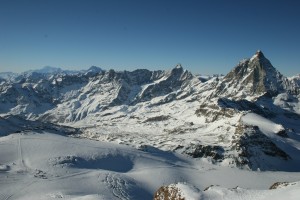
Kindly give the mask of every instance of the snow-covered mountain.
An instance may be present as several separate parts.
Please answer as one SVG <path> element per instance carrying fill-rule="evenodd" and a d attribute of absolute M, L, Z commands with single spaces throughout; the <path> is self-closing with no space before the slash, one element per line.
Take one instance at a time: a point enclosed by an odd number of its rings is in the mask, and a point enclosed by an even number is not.
<path fill-rule="evenodd" d="M 162 71 L 152 71 L 141 69 L 130 72 L 126 71 L 103 70 L 96 67 L 74 73 L 67 73 L 58 68 L 46 68 L 21 74 L 12 81 L 2 80 L 0 87 L 0 114 L 5 115 L 16 115 L 27 120 L 36 120 L 70 126 L 82 129 L 76 136 L 127 144 L 133 146 L 151 145 L 157 148 L 179 152 L 197 158 L 204 158 L 214 163 L 265 170 L 271 169 L 293 171 L 295 164 L 300 167 L 300 158 L 297 153 L 299 149 L 298 135 L 300 128 L 297 124 L 300 118 L 299 87 L 299 77 L 287 78 L 275 69 L 262 52 L 258 51 L 253 57 L 242 61 L 231 71 L 225 76 L 200 77 L 194 75 L 179 65 L 170 70 Z"/>
<path fill-rule="evenodd" d="M 0 72 L 0 83 L 2 79 L 3 81 L 6 80 L 7 81 L 12 80 L 19 75 L 17 73 L 9 72 Z"/>
<path fill-rule="evenodd" d="M 219 85 L 216 91 L 215 96 L 225 96 L 229 97 L 242 99 L 249 98 L 258 97 L 265 94 L 275 95 L 281 92 L 285 89 L 289 90 L 287 78 L 283 77 L 283 75 L 274 68 L 270 62 L 264 55 L 261 51 L 257 51 L 255 55 L 250 59 L 244 60 L 239 63 L 232 71 L 227 74 Z"/>
<path fill-rule="evenodd" d="M 201 198 L 208 199 L 224 197 L 228 199 L 255 199 L 257 193 L 263 199 L 268 199 L 274 196 L 282 197 L 289 193 L 298 194 L 300 165 L 300 80 L 299 75 L 287 78 L 275 69 L 262 52 L 258 51 L 250 58 L 242 61 L 226 75 L 202 76 L 193 74 L 179 65 L 169 70 L 150 71 L 146 69 L 131 71 L 104 70 L 94 66 L 87 70 L 75 71 L 65 71 L 58 68 L 45 68 L 18 74 L 0 73 L 0 177 L 8 179 L 7 183 L 0 182 L 0 199 L 21 199 L 26 192 L 30 191 L 27 199 L 77 198 L 90 199 L 151 199 L 155 190 L 157 199 L 161 199 L 165 195 L 174 195 L 178 198 L 197 199 Z M 72 185 L 78 178 L 84 178 L 86 183 L 100 184 L 102 189 Z M 284 189 L 265 191 L 272 183 L 282 181 L 278 185 Z M 15 184 L 21 191 L 16 193 L 10 188 Z M 226 189 L 237 186 L 261 190 L 248 190 L 240 188 Z M 82 194 L 77 193 L 78 188 L 84 189 Z M 99 142 L 82 139 L 84 138 L 103 141 Z M 240 176 L 243 180 L 228 178 Z M 37 191 L 49 191 L 46 195 Z M 61 191 L 55 185 L 60 185 Z M 80 138 L 75 139 L 68 136 Z"/>

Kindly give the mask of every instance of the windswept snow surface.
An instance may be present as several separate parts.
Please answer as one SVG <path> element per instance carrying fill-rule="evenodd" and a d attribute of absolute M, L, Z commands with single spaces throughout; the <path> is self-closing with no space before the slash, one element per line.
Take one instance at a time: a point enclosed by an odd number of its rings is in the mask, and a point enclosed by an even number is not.
<path fill-rule="evenodd" d="M 256 199 L 257 194 L 268 195 L 277 195 L 276 191 L 269 194 L 268 188 L 275 182 L 281 181 L 294 182 L 300 180 L 300 173 L 274 172 L 257 172 L 213 165 L 204 160 L 191 159 L 178 154 L 163 151 L 153 148 L 145 148 L 141 150 L 122 145 L 83 139 L 72 138 L 47 132 L 38 133 L 34 132 L 23 132 L 9 135 L 0 138 L 0 199 L 6 200 L 31 199 L 51 200 L 58 199 L 152 199 L 155 191 L 162 185 L 180 182 L 186 182 L 198 188 L 202 191 L 209 185 L 219 185 L 220 187 L 231 188 L 238 186 L 246 189 L 234 191 L 216 188 L 211 192 L 206 192 L 211 199 L 219 199 L 223 196 L 234 199 Z M 290 189 L 277 190 L 284 197 L 293 199 L 299 190 L 298 185 Z M 190 196 L 197 197 L 197 192 L 192 194 L 188 192 Z"/>

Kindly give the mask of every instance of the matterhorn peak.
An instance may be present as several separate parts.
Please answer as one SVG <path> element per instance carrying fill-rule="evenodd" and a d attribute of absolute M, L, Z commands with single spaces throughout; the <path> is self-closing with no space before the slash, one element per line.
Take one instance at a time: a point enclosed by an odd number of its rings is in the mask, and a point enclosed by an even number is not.
<path fill-rule="evenodd" d="M 262 51 L 260 50 L 258 50 L 255 55 L 259 58 L 264 57 L 264 55 Z"/>
<path fill-rule="evenodd" d="M 255 54 L 253 55 L 255 56 L 251 56 L 253 57 L 249 60 L 252 61 L 256 59 L 261 60 L 266 59 L 262 51 L 261 50 L 257 50 Z"/>
<path fill-rule="evenodd" d="M 255 54 L 250 60 L 241 62 L 230 72 L 225 76 L 221 85 L 218 89 L 216 93 L 219 97 L 222 93 L 233 98 L 249 98 L 250 96 L 255 97 L 262 95 L 266 93 L 271 94 L 276 94 L 284 89 L 284 83 L 283 76 L 273 67 L 271 63 L 264 55 L 260 49 Z M 228 89 L 229 85 L 232 88 Z"/>

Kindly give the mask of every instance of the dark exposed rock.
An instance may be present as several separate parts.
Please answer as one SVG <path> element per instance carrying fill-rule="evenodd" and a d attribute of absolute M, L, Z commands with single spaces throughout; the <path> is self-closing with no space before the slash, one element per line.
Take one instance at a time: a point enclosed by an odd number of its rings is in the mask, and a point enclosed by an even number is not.
<path fill-rule="evenodd" d="M 288 137 L 288 135 L 285 129 L 281 129 L 283 130 L 278 131 L 276 134 L 282 137 Z"/>
<path fill-rule="evenodd" d="M 273 185 L 271 185 L 269 189 L 271 190 L 272 189 L 276 189 L 280 187 L 284 187 L 289 185 L 289 183 L 287 182 L 278 182 L 274 183 Z"/>
<path fill-rule="evenodd" d="M 258 105 L 254 102 L 250 102 L 250 101 L 244 99 L 240 100 L 232 100 L 225 98 L 219 98 L 218 101 L 218 105 L 222 108 L 230 108 L 239 111 L 250 111 L 268 118 L 275 116 L 276 115 L 267 108 L 263 107 L 262 107 Z"/>
<path fill-rule="evenodd" d="M 163 186 L 161 187 L 156 191 L 154 196 L 154 200 L 167 200 L 165 199 L 174 200 L 185 200 L 184 196 L 183 198 L 180 191 L 177 187 L 171 185 L 169 186 Z"/>
<path fill-rule="evenodd" d="M 232 149 L 237 151 L 239 154 L 235 161 L 237 166 L 241 166 L 248 165 L 251 169 L 256 170 L 258 167 L 262 170 L 269 170 L 266 167 L 261 165 L 260 160 L 263 159 L 263 156 L 268 156 L 276 158 L 282 160 L 287 160 L 291 159 L 289 155 L 281 149 L 269 138 L 261 132 L 257 126 L 254 126 L 239 124 L 236 130 L 236 135 L 238 135 L 238 139 L 233 142 Z"/>
<path fill-rule="evenodd" d="M 224 151 L 223 147 L 219 146 L 204 145 L 196 144 L 198 145 L 192 144 L 184 150 L 184 153 L 194 158 L 200 158 L 205 157 L 203 158 L 209 157 L 213 159 L 215 161 L 222 161 L 222 160 L 224 157 Z"/>
<path fill-rule="evenodd" d="M 207 123 L 213 122 L 219 119 L 224 117 L 228 117 L 228 118 L 232 117 L 237 113 L 234 109 L 221 107 L 213 103 L 204 103 L 200 105 L 199 109 L 196 110 L 195 114 L 198 116 L 203 116 L 207 117 L 205 119 Z"/>
<path fill-rule="evenodd" d="M 155 122 L 168 120 L 170 117 L 171 116 L 167 116 L 161 115 L 163 116 L 157 116 L 146 119 L 144 122 Z"/>
<path fill-rule="evenodd" d="M 178 66 L 174 68 L 169 72 L 163 72 L 162 76 L 160 78 L 164 77 L 164 79 L 156 83 L 151 84 L 144 89 L 140 96 L 135 99 L 135 101 L 131 102 L 134 104 L 138 102 L 142 102 L 147 101 L 155 97 L 162 96 L 169 94 L 185 86 L 188 82 L 190 80 L 194 77 L 193 76 L 190 72 L 183 70 L 183 69 L 180 65 L 178 68 Z M 176 98 L 173 97 L 175 96 L 170 96 L 171 100 Z M 168 102 L 168 99 L 166 99 L 166 102 Z"/>
<path fill-rule="evenodd" d="M 164 129 L 165 132 L 169 134 L 179 134 L 192 133 L 190 132 L 195 131 L 198 129 L 196 128 L 188 128 L 184 126 L 185 127 L 178 127 L 171 129 Z M 191 122 L 187 124 L 191 125 L 189 126 L 193 126 L 193 122 Z"/>
<path fill-rule="evenodd" d="M 250 96 L 254 95 L 259 96 L 267 93 L 271 96 L 273 96 L 284 90 L 286 86 L 287 79 L 282 76 L 272 65 L 269 60 L 265 57 L 261 51 L 258 51 L 255 56 L 250 59 L 245 60 L 241 62 L 230 72 L 225 76 L 223 80 L 218 86 L 213 97 L 223 96 L 240 99 Z"/>

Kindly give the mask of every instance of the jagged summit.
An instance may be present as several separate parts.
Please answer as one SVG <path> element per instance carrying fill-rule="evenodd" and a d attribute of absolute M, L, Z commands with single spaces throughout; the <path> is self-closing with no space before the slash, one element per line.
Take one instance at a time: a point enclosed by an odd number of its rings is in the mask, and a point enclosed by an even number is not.
<path fill-rule="evenodd" d="M 182 65 L 179 63 L 178 63 L 175 68 L 177 68 L 182 69 Z"/>
<path fill-rule="evenodd" d="M 300 132 L 299 122 L 300 116 L 299 83 L 297 78 L 285 79 L 259 51 L 251 59 L 247 59 L 237 65 L 226 77 L 220 76 L 211 77 L 204 81 L 178 65 L 168 70 L 151 71 L 146 69 L 139 69 L 132 71 L 103 70 L 99 74 L 100 68 L 94 67 L 71 74 L 65 72 L 47 75 L 35 73 L 30 76 L 20 75 L 19 79 L 8 81 L 0 80 L 0 132 L 7 127 L 12 126 L 5 133 L 14 133 L 17 127 L 19 131 L 30 131 L 36 128 L 43 132 L 44 127 L 39 124 L 35 126 L 23 126 L 22 119 L 16 123 L 10 123 L 4 116 L 15 115 L 26 119 L 43 121 L 46 125 L 50 122 L 80 128 L 82 132 L 77 132 L 75 136 L 108 141 L 131 145 L 146 151 L 158 152 L 147 145 L 169 151 L 173 151 L 194 157 L 203 158 L 230 166 L 242 166 L 246 165 L 253 170 L 283 169 L 283 162 L 294 164 L 293 157 L 297 152 L 296 161 L 300 164 L 299 152 L 289 146 L 294 142 L 292 134 Z M 276 144 L 278 137 L 283 137 L 283 143 Z M 286 89 L 292 87 L 296 92 L 292 93 Z M 295 170 L 299 171 L 299 167 L 290 167 Z"/>
<path fill-rule="evenodd" d="M 259 50 L 254 54 L 259 58 L 265 58 L 265 57 L 262 51 L 260 50 Z"/>
<path fill-rule="evenodd" d="M 177 64 L 173 69 L 172 68 L 169 75 L 174 76 L 172 75 L 179 74 L 180 74 L 184 72 L 184 70 L 181 64 Z"/>
<path fill-rule="evenodd" d="M 270 64 L 270 61 L 266 58 L 264 54 L 261 50 L 257 50 L 255 54 L 251 57 L 249 61 L 251 62 L 255 61 L 264 62 L 269 62 Z"/>
<path fill-rule="evenodd" d="M 239 63 L 236 67 L 225 76 L 222 83 L 218 87 L 216 95 L 228 96 L 234 98 L 244 98 L 263 95 L 264 93 L 275 94 L 282 90 L 284 87 L 285 78 L 283 77 L 281 73 L 276 70 L 268 59 L 264 55 L 259 49 L 251 58 Z"/>

